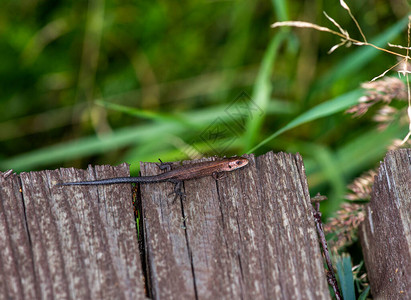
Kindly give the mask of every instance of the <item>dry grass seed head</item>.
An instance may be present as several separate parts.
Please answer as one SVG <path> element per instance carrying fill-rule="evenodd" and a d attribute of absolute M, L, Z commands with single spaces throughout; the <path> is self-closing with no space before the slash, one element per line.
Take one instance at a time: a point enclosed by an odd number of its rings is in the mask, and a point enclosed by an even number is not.
<path fill-rule="evenodd" d="M 353 203 L 343 203 L 340 210 L 337 213 L 335 217 L 329 219 L 327 223 L 323 226 L 326 234 L 334 234 L 335 238 L 329 241 L 331 247 L 333 251 L 337 251 L 349 245 L 356 240 L 357 236 L 357 230 L 359 225 L 365 218 L 364 205 Z"/>
<path fill-rule="evenodd" d="M 369 200 L 371 197 L 372 187 L 374 183 L 374 179 L 377 174 L 376 170 L 369 170 L 361 175 L 361 176 L 355 179 L 352 183 L 348 185 L 348 187 L 352 192 L 346 195 L 345 198 L 348 200 L 354 201 L 363 200 Z"/>
<path fill-rule="evenodd" d="M 347 110 L 346 113 L 350 113 L 354 114 L 353 117 L 357 117 L 361 116 L 367 112 L 370 107 L 380 102 L 388 104 L 394 99 L 401 100 L 406 100 L 408 96 L 406 86 L 403 81 L 397 78 L 393 77 L 386 77 L 379 80 L 368 82 L 362 84 L 362 88 L 366 89 L 366 94 L 358 99 L 359 104 L 356 105 Z"/>

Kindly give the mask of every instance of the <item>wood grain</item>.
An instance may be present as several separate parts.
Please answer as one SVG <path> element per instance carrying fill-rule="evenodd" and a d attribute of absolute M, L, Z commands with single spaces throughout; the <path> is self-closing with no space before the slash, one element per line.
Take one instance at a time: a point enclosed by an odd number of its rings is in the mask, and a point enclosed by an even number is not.
<path fill-rule="evenodd" d="M 4 178 L 0 175 L 0 287 L 0 299 L 143 299 L 146 294 L 155 299 L 330 299 L 316 232 L 302 158 L 298 155 L 271 152 L 257 158 L 249 156 L 250 164 L 216 181 L 212 176 L 184 181 L 185 200 L 179 199 L 173 203 L 173 183 L 138 184 L 142 217 L 141 224 L 144 246 L 142 250 L 144 261 L 140 259 L 130 184 L 56 187 L 56 183 L 128 176 L 128 166 L 124 164 L 118 167 L 104 166 L 89 167 L 88 171 L 72 169 L 23 173 Z M 142 163 L 141 172 L 143 176 L 161 173 L 155 163 Z"/>
<path fill-rule="evenodd" d="M 151 295 L 155 299 L 197 298 L 202 299 L 330 299 L 317 238 L 303 164 L 300 156 L 281 153 L 275 155 L 271 152 L 256 159 L 251 155 L 249 166 L 228 174 L 225 178 L 216 181 L 211 177 L 206 177 L 193 181 L 185 181 L 184 186 L 186 200 L 172 203 L 172 196 L 166 196 L 173 191 L 173 185 L 169 183 L 142 186 L 141 190 L 144 222 L 145 245 Z M 155 164 L 141 163 L 142 175 L 153 175 L 159 172 Z"/>
<path fill-rule="evenodd" d="M 1 252 L 0 293 L 4 299 L 139 299 L 144 298 L 144 283 L 139 259 L 134 217 L 131 202 L 131 185 L 119 185 L 91 187 L 57 187 L 56 183 L 66 181 L 89 180 L 120 176 L 128 176 L 128 166 L 124 164 L 118 167 L 102 166 L 90 167 L 87 171 L 71 169 L 24 173 L 20 173 L 21 185 L 21 193 L 15 193 L 20 184 L 18 176 L 10 176 L 5 179 L 0 176 L 0 221 L 1 247 L 9 250 Z"/>
<path fill-rule="evenodd" d="M 375 180 L 371 199 L 366 208 L 366 218 L 360 229 L 360 238 L 372 294 L 375 299 L 407 299 L 411 298 L 411 223 L 411 149 L 403 149 L 389 152 L 380 166 L 378 175 Z"/>

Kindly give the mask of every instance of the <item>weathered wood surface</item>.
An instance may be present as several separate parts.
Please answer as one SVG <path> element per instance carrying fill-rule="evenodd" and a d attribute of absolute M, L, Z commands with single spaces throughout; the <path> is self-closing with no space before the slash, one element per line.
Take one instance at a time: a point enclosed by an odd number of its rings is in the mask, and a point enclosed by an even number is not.
<path fill-rule="evenodd" d="M 14 175 L 4 178 L 0 176 L 0 299 L 145 299 L 145 283 L 148 288 L 147 294 L 156 299 L 330 299 L 321 257 L 302 160 L 299 155 L 269 153 L 258 158 L 251 157 L 249 166 L 230 173 L 216 182 L 211 176 L 184 182 L 186 200 L 172 203 L 173 184 L 169 183 L 142 184 L 140 189 L 145 262 L 140 263 L 130 185 L 56 187 L 56 182 L 88 180 L 129 175 L 127 165 L 113 168 L 108 166 L 91 168 L 87 171 L 68 169 L 20 174 L 22 189 L 19 193 L 20 179 Z M 154 163 L 142 163 L 142 175 L 156 174 L 160 172 Z"/>
<path fill-rule="evenodd" d="M 217 182 L 211 176 L 194 181 L 184 182 L 186 200 L 171 204 L 172 197 L 166 197 L 174 190 L 171 183 L 159 183 L 154 190 L 149 184 L 142 187 L 143 221 L 149 285 L 152 297 L 158 299 L 330 299 L 316 232 L 303 164 L 300 156 L 281 153 L 275 155 L 271 152 L 256 159 L 251 155 L 249 166 L 231 173 Z M 155 164 L 142 164 L 142 175 L 153 175 L 159 172 Z"/>
<path fill-rule="evenodd" d="M 372 296 L 376 299 L 411 299 L 411 282 L 410 278 L 411 270 L 411 149 L 403 149 L 389 152 L 380 166 L 379 173 L 375 181 L 371 199 L 366 209 L 366 218 L 361 227 L 360 234 L 361 243 L 363 250 L 365 263 L 370 282 Z"/>
<path fill-rule="evenodd" d="M 130 185 L 67 188 L 57 187 L 56 183 L 65 181 L 90 180 L 118 176 L 128 176 L 128 166 L 124 164 L 118 167 L 97 166 L 86 171 L 70 169 L 24 173 L 20 174 L 21 182 L 15 174 L 7 177 L 0 176 L 0 299 L 143 299 L 145 295 L 132 205 Z"/>

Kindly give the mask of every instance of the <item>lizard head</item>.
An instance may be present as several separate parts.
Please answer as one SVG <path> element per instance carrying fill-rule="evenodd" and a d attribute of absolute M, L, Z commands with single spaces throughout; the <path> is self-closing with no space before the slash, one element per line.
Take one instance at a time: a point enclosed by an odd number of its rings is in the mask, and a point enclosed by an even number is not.
<path fill-rule="evenodd" d="M 241 157 L 231 157 L 233 158 L 229 158 L 226 160 L 226 164 L 224 164 L 221 170 L 222 171 L 230 171 L 241 168 L 245 166 L 249 163 L 249 160 L 245 158 Z"/>

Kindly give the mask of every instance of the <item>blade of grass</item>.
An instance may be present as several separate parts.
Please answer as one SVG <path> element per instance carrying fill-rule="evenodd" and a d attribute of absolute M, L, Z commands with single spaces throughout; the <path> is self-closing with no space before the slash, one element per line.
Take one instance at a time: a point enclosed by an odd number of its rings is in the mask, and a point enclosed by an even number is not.
<path fill-rule="evenodd" d="M 240 2 L 233 6 L 232 7 L 232 11 L 228 16 L 231 30 L 228 32 L 228 36 L 226 40 L 224 50 L 219 58 L 221 60 L 223 68 L 232 68 L 241 64 L 245 58 L 247 52 L 246 50 L 250 42 L 250 38 L 253 33 L 251 30 L 253 19 L 253 14 L 257 6 L 257 2 Z M 235 74 L 231 74 L 227 79 L 225 86 L 232 86 Z"/>
<path fill-rule="evenodd" d="M 391 144 L 393 139 L 403 136 L 407 131 L 406 126 L 400 126 L 397 122 L 392 124 L 384 131 L 380 131 L 376 129 L 369 132 L 348 143 L 337 151 L 338 162 L 339 166 L 344 168 L 350 172 L 357 172 L 368 166 L 369 168 L 369 164 L 383 158 L 387 150 L 387 147 Z M 373 160 L 369 159 L 373 157 Z"/>
<path fill-rule="evenodd" d="M 145 119 L 166 123 L 176 123 L 182 126 L 198 126 L 198 123 L 192 122 L 185 116 L 180 116 L 176 114 L 169 114 L 158 112 L 140 109 L 122 105 L 114 103 L 107 102 L 102 100 L 95 101 L 96 104 L 105 108 L 114 110 L 116 111 L 125 113 L 129 115 L 134 116 Z"/>
<path fill-rule="evenodd" d="M 0 168 L 7 169 L 13 169 L 17 171 L 31 170 L 41 166 L 45 166 L 87 156 L 103 153 L 131 145 L 140 145 L 145 144 L 152 145 L 151 152 L 157 154 L 159 148 L 157 142 L 161 141 L 163 147 L 165 144 L 170 145 L 169 140 L 170 136 L 182 136 L 187 137 L 187 132 L 192 132 L 193 127 L 184 125 L 184 123 L 196 123 L 198 129 L 201 127 L 206 128 L 211 122 L 232 121 L 232 118 L 240 117 L 242 116 L 228 115 L 224 112 L 225 106 L 218 106 L 210 108 L 196 110 L 179 115 L 185 122 L 178 121 L 170 122 L 175 116 L 166 114 L 167 118 L 161 118 L 154 114 L 145 114 L 145 116 L 161 122 L 145 125 L 134 126 L 117 129 L 110 134 L 103 138 L 92 136 L 86 137 L 81 139 L 30 151 L 30 152 L 17 155 L 13 157 L 0 159 Z M 277 113 L 290 113 L 294 111 L 294 107 L 283 102 L 279 101 L 272 101 L 269 105 L 268 112 Z M 232 147 L 241 147 L 241 142 L 236 140 Z"/>
<path fill-rule="evenodd" d="M 401 127 L 395 123 L 388 126 L 386 130 L 380 131 L 376 129 L 368 131 L 347 142 L 339 148 L 335 150 L 334 161 L 336 170 L 348 177 L 352 177 L 357 173 L 366 168 L 374 167 L 376 161 L 381 160 L 387 151 L 387 147 L 395 137 L 402 136 L 407 130 L 406 126 Z M 327 176 L 320 168 L 315 160 L 307 155 L 304 159 L 304 164 L 306 168 L 306 172 L 311 188 L 315 188 L 326 180 Z"/>
<path fill-rule="evenodd" d="M 328 182 L 331 186 L 331 192 L 327 196 L 330 201 L 327 201 L 327 209 L 332 211 L 336 210 L 341 202 L 346 191 L 346 183 L 343 172 L 341 172 L 341 169 L 336 166 L 337 157 L 335 152 L 325 146 L 311 143 L 303 143 L 304 150 L 307 154 L 310 157 L 314 160 L 316 165 L 323 176 L 324 181 L 322 183 Z"/>
<path fill-rule="evenodd" d="M 402 136 L 407 130 L 406 126 L 401 127 L 397 124 L 393 124 L 384 131 L 372 130 L 358 136 L 353 140 L 349 141 L 336 150 L 333 155 L 334 169 L 344 178 L 352 178 L 367 169 L 373 168 L 377 166 L 378 161 L 382 160 L 387 150 L 388 145 L 390 145 L 395 137 Z M 318 163 L 317 158 L 303 154 L 306 173 L 311 193 L 314 194 L 318 192 L 324 191 L 325 185 L 329 180 L 329 175 L 325 171 Z M 329 200 L 322 205 L 324 215 L 329 216 L 335 213 L 334 204 L 340 202 L 342 198 L 334 190 L 335 186 L 331 185 L 331 190 L 327 196 Z"/>
<path fill-rule="evenodd" d="M 44 166 L 90 155 L 103 153 L 133 144 L 143 143 L 147 142 L 154 136 L 159 136 L 166 130 L 170 130 L 171 126 L 165 124 L 153 127 L 148 125 L 128 127 L 116 130 L 113 134 L 110 134 L 103 138 L 95 136 L 91 136 L 74 141 L 51 146 L 25 153 L 0 161 L 0 168 L 7 169 L 12 168 L 17 171 L 31 170 L 37 167 Z M 171 130 L 175 130 L 174 126 Z"/>
<path fill-rule="evenodd" d="M 341 289 L 343 294 L 343 298 L 346 300 L 355 300 L 354 278 L 353 277 L 351 261 L 350 256 L 347 254 L 342 254 L 342 256 L 337 256 L 336 259 L 336 266 L 340 284 Z"/>
<path fill-rule="evenodd" d="M 279 21 L 285 21 L 289 19 L 288 10 L 287 1 L 281 0 L 272 0 L 273 10 L 276 16 L 276 19 Z"/>
<path fill-rule="evenodd" d="M 252 148 L 247 151 L 247 153 L 251 153 L 260 147 L 266 144 L 272 140 L 279 135 L 291 129 L 308 122 L 327 116 L 340 112 L 357 103 L 359 97 L 363 95 L 363 90 L 355 90 L 350 92 L 333 99 L 320 104 L 305 112 L 293 120 L 285 126 L 268 137 Z"/>
<path fill-rule="evenodd" d="M 370 291 L 370 286 L 368 286 L 360 295 L 358 298 L 358 300 L 366 300 Z"/>
<path fill-rule="evenodd" d="M 204 121 L 210 122 L 214 118 L 220 117 L 225 120 L 233 118 L 240 117 L 239 115 L 229 115 L 225 113 L 226 106 L 224 105 L 188 112 L 178 114 L 174 113 L 165 113 L 139 109 L 123 105 L 100 100 L 96 100 L 95 103 L 106 108 L 125 113 L 129 115 L 163 123 L 169 123 L 169 122 L 178 124 L 182 126 L 194 126 L 196 127 L 203 126 Z M 295 106 L 291 103 L 280 100 L 271 100 L 268 104 L 266 111 L 267 114 L 288 114 L 295 111 Z M 241 109 L 241 104 L 233 104 L 233 110 L 237 111 Z"/>
<path fill-rule="evenodd" d="M 269 102 L 272 89 L 272 86 L 270 80 L 270 74 L 278 52 L 278 50 L 283 42 L 287 37 L 286 32 L 280 32 L 273 37 L 269 46 L 264 56 L 255 85 L 254 85 L 252 97 L 253 105 L 257 106 L 261 111 L 265 112 Z M 263 120 L 265 116 L 264 113 L 260 115 L 254 114 L 252 118 L 248 118 L 247 121 L 245 136 L 245 142 L 244 149 L 250 148 L 254 143 L 260 131 Z M 243 112 L 248 115 L 251 113 Z"/>

